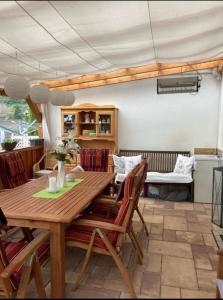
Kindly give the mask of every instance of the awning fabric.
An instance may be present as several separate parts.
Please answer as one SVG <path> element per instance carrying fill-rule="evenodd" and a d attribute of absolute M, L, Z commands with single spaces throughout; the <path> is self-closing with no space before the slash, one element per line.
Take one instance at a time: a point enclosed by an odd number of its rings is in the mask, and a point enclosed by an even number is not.
<path fill-rule="evenodd" d="M 0 6 L 0 84 L 4 83 L 9 74 L 20 74 L 32 81 L 38 81 L 68 78 L 82 75 L 106 72 L 128 67 L 141 66 L 156 63 L 170 63 L 187 62 L 210 59 L 222 56 L 223 52 L 223 1 L 218 1 L 1 1 Z"/>

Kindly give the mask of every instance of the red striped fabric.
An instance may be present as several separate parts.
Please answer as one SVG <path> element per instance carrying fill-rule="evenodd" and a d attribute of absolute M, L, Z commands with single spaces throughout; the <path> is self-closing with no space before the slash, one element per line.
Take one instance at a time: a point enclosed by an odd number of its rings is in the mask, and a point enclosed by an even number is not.
<path fill-rule="evenodd" d="M 80 219 L 95 220 L 101 221 L 118 225 L 122 225 L 125 216 L 129 206 L 133 183 L 135 174 L 137 173 L 140 167 L 139 163 L 128 175 L 125 180 L 124 195 L 118 212 L 115 218 L 106 218 L 100 210 L 84 214 Z M 80 242 L 89 243 L 92 233 L 95 227 L 93 226 L 76 225 L 75 222 L 66 229 L 65 234 L 65 238 L 68 240 L 78 241 Z M 118 237 L 119 232 L 113 231 L 106 231 L 106 235 L 112 244 L 115 245 Z M 94 246 L 106 249 L 106 247 L 104 243 L 98 235 L 94 242 Z M 106 209 L 111 209 L 110 204 Z"/>
<path fill-rule="evenodd" d="M 80 149 L 80 163 L 84 170 L 86 171 L 90 171 L 107 172 L 108 166 L 108 159 L 109 149 Z"/>
<path fill-rule="evenodd" d="M 10 262 L 15 257 L 26 247 L 28 243 L 26 242 L 13 242 L 4 240 L 0 240 L 0 259 L 1 259 L 4 266 L 6 267 Z M 39 258 L 40 264 L 43 264 L 45 262 L 49 255 L 49 245 L 45 244 L 43 244 L 37 249 L 37 253 Z M 13 289 L 17 290 L 19 283 L 21 277 L 22 267 L 21 265 L 12 275 L 10 278 L 10 280 L 12 284 Z"/>
<path fill-rule="evenodd" d="M 20 152 L 13 151 L 11 152 L 0 155 L 0 175 L 3 187 L 6 188 L 13 188 L 22 184 L 26 183 L 28 180 L 21 154 Z"/>

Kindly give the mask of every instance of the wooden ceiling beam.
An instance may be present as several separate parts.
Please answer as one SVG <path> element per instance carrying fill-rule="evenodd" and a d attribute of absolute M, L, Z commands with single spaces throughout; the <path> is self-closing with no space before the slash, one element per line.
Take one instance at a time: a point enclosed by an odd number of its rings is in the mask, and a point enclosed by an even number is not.
<path fill-rule="evenodd" d="M 77 84 L 90 83 L 97 81 L 101 85 L 104 80 L 112 79 L 111 81 L 112 83 L 114 78 L 120 78 L 120 82 L 128 81 L 128 78 L 132 78 L 133 81 L 135 76 L 131 77 L 132 75 L 142 74 L 159 71 L 161 72 L 160 75 L 162 75 L 162 71 L 166 70 L 170 70 L 170 74 L 177 74 L 173 71 L 178 69 L 175 68 L 184 67 L 187 69 L 188 65 L 192 68 L 190 71 L 197 70 L 205 63 L 205 68 L 212 68 L 218 66 L 219 64 L 223 64 L 223 59 L 214 59 L 216 60 L 211 60 L 203 62 L 202 61 L 195 63 L 190 63 L 168 64 L 154 64 L 145 66 L 128 68 L 118 70 L 106 73 L 97 74 L 91 75 L 85 75 L 69 79 L 61 80 L 44 81 L 44 82 L 40 83 L 47 86 L 51 89 L 55 88 L 59 88 L 61 87 L 63 91 L 65 86 L 69 86 L 69 91 L 72 86 L 76 87 L 73 89 L 79 89 Z M 81 88 L 91 87 L 87 84 L 79 87 Z M 164 71 L 165 75 L 168 75 L 168 72 Z M 111 84 L 108 80 L 106 84 Z M 149 75 L 145 78 L 151 78 Z M 118 83 L 118 80 L 115 80 L 115 83 Z M 130 77 L 125 77 L 129 75 Z M 139 79 L 134 79 L 137 80 Z"/>
<path fill-rule="evenodd" d="M 155 71 L 159 69 L 164 69 L 173 67 L 173 64 L 152 64 L 152 65 L 137 67 L 125 68 L 110 72 L 91 75 L 85 75 L 69 79 L 61 80 L 55 80 L 45 81 L 40 84 L 42 84 L 47 86 L 50 88 L 54 88 L 69 85 L 82 83 L 89 82 L 97 80 L 109 79 L 114 78 L 142 73 L 153 71 Z M 184 64 L 174 64 L 174 67 L 179 66 L 186 65 Z"/>
<path fill-rule="evenodd" d="M 83 82 L 62 86 L 54 87 L 54 89 L 61 90 L 69 91 L 83 89 L 87 88 L 103 86 L 107 85 L 120 83 L 138 80 L 170 75 L 186 73 L 187 72 L 197 71 L 207 69 L 215 68 L 223 64 L 223 59 L 218 59 L 218 60 L 199 63 L 193 64 L 189 64 L 181 66 L 177 66 L 169 68 L 169 67 L 157 70 L 144 72 L 128 75 L 109 78 L 105 78 L 101 79 L 94 74 L 94 80 L 87 82 Z M 104 75 L 103 73 L 99 75 Z"/>

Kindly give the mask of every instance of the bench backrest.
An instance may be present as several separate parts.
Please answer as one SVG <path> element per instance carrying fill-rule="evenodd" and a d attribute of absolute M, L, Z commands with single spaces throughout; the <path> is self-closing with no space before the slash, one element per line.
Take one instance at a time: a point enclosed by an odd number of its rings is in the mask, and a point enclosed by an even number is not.
<path fill-rule="evenodd" d="M 144 159 L 145 158 L 149 158 L 148 163 L 148 171 L 155 172 L 173 172 L 176 162 L 178 154 L 184 155 L 185 156 L 190 157 L 191 155 L 190 151 L 166 151 L 146 150 L 120 150 L 119 152 L 119 156 L 133 156 L 142 155 Z"/>

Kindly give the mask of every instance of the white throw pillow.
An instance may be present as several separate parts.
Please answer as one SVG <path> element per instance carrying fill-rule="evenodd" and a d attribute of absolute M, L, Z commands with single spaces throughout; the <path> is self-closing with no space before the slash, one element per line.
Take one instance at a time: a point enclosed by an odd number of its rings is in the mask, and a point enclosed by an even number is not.
<path fill-rule="evenodd" d="M 189 174 L 191 174 L 194 163 L 194 156 L 190 157 L 187 157 L 182 155 L 178 155 L 174 170 L 174 173 Z"/>
<path fill-rule="evenodd" d="M 114 168 L 114 172 L 117 173 L 125 174 L 125 162 L 123 158 L 124 157 L 120 157 L 116 155 L 112 155 L 113 157 Z"/>
<path fill-rule="evenodd" d="M 139 156 L 125 156 L 123 157 L 125 162 L 125 174 L 127 174 L 138 164 L 142 161 L 142 155 L 137 155 Z"/>

